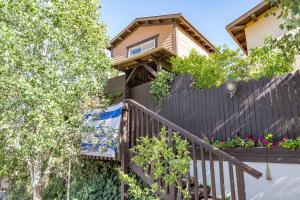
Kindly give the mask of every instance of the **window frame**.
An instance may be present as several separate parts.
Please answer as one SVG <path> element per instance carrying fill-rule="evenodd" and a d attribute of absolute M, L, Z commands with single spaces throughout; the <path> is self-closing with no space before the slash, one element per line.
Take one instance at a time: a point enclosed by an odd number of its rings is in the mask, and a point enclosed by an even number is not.
<path fill-rule="evenodd" d="M 153 36 L 149 38 L 145 39 L 133 44 L 126 47 L 127 49 L 127 57 L 130 57 L 138 55 L 142 53 L 150 50 L 153 49 L 157 48 L 157 40 L 159 35 L 154 35 L 156 36 Z M 148 42 L 153 41 L 154 39 L 154 47 L 150 49 L 145 50 L 143 51 L 142 49 L 142 45 Z M 139 47 L 140 45 L 141 50 L 140 52 L 136 54 L 130 55 L 130 50 L 132 50 L 134 48 Z"/>

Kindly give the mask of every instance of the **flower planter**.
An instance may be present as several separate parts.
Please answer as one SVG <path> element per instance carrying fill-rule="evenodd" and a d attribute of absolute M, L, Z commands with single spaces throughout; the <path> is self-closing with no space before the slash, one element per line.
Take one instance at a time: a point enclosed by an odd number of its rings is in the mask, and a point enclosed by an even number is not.
<path fill-rule="evenodd" d="M 237 158 L 242 161 L 249 162 L 260 162 L 281 163 L 296 163 L 300 164 L 300 149 L 295 149 L 295 150 L 279 148 L 273 148 L 269 149 L 264 147 L 256 147 L 250 148 L 238 147 L 236 148 L 228 148 L 222 149 L 222 150 L 231 155 Z"/>

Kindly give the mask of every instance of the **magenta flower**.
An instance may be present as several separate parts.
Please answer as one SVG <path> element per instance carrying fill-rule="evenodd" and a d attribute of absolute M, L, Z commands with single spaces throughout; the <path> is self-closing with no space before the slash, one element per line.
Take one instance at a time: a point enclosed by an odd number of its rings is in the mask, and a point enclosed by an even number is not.
<path fill-rule="evenodd" d="M 270 144 L 270 142 L 268 140 L 264 139 L 262 140 L 262 144 L 266 146 Z"/>

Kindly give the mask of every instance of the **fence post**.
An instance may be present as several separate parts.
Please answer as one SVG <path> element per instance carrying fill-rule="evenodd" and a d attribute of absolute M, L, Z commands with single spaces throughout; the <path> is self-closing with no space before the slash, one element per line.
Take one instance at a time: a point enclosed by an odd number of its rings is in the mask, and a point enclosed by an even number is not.
<path fill-rule="evenodd" d="M 125 103 L 123 112 L 122 113 L 122 128 L 120 142 L 120 149 L 121 168 L 124 173 L 128 173 L 129 167 L 129 134 L 128 130 L 129 126 L 129 120 L 128 122 L 129 116 L 129 108 L 128 103 Z M 123 181 L 121 184 L 121 200 L 127 200 L 128 196 L 127 193 L 128 187 Z"/>

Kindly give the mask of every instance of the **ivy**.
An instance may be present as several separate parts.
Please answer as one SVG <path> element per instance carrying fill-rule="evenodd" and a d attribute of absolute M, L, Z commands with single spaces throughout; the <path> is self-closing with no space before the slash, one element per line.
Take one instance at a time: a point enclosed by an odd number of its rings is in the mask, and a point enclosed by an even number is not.
<path fill-rule="evenodd" d="M 151 83 L 151 87 L 150 92 L 152 95 L 156 103 L 161 103 L 161 102 L 164 98 L 170 94 L 171 85 L 171 81 L 172 83 L 174 77 L 173 73 L 163 70 L 159 72 L 158 72 L 156 77 L 154 81 Z"/>

